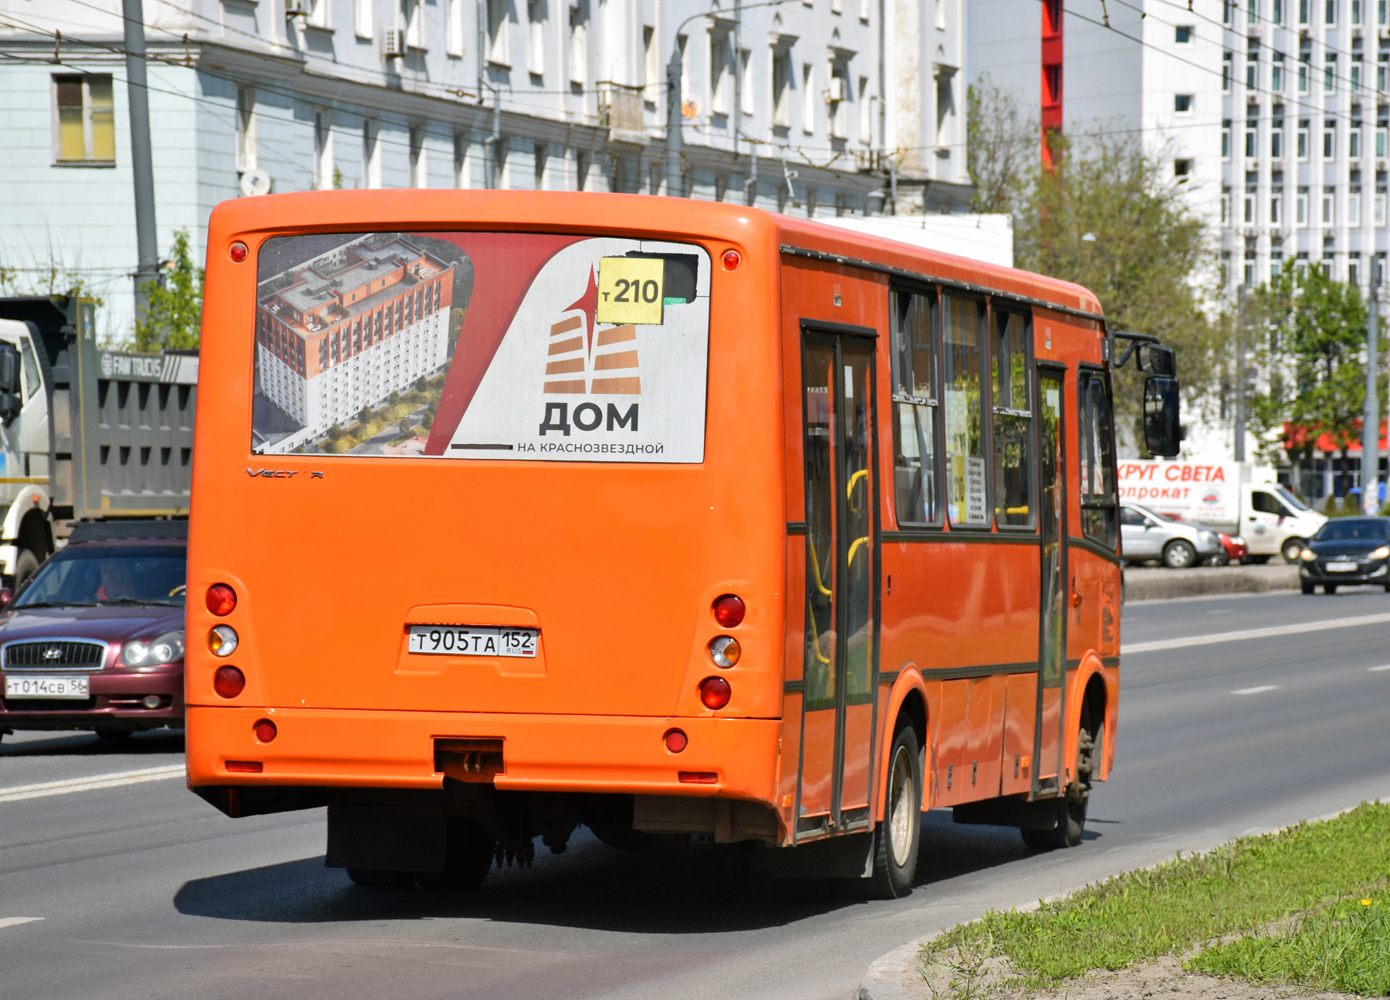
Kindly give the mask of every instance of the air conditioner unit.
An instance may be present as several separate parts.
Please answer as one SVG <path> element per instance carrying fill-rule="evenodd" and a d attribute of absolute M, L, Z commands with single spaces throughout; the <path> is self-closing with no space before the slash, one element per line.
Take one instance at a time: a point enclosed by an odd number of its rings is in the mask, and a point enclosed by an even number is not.
<path fill-rule="evenodd" d="M 827 102 L 837 102 L 845 100 L 845 79 L 842 77 L 832 76 L 829 81 L 829 85 L 826 91 L 826 98 Z"/>
<path fill-rule="evenodd" d="M 406 47 L 406 32 L 401 29 L 388 29 L 383 33 L 382 46 L 382 55 L 386 58 L 398 58 L 405 55 Z"/>
<path fill-rule="evenodd" d="M 1270 168 L 1272 172 L 1282 172 L 1285 168 L 1285 164 L 1283 159 L 1274 159 L 1269 162 Z"/>
<path fill-rule="evenodd" d="M 1387 160 L 1383 158 L 1377 158 L 1375 161 L 1375 170 L 1378 172 L 1386 171 L 1387 167 Z"/>
<path fill-rule="evenodd" d="M 1257 25 L 1249 27 L 1247 37 L 1261 37 L 1263 33 L 1263 28 Z"/>
<path fill-rule="evenodd" d="M 1379 37 L 1382 39 L 1390 38 L 1390 26 L 1381 26 L 1378 30 Z"/>

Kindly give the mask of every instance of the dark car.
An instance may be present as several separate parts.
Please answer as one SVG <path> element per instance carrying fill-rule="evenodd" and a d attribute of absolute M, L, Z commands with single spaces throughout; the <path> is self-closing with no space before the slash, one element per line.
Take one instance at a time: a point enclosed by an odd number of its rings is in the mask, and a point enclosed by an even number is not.
<path fill-rule="evenodd" d="M 72 542 L 47 560 L 13 597 L 0 590 L 0 674 L 4 685 L 0 708 L 0 734 L 17 730 L 89 729 L 106 738 L 120 738 L 141 730 L 183 725 L 184 594 L 186 575 L 186 539 L 143 537 L 85 539 L 76 533 Z"/>
<path fill-rule="evenodd" d="M 1300 557 L 1300 581 L 1303 594 L 1312 594 L 1316 586 L 1321 585 L 1327 594 L 1335 593 L 1339 585 L 1367 584 L 1382 585 L 1390 593 L 1390 517 L 1344 517 L 1328 520 L 1310 540 Z"/>

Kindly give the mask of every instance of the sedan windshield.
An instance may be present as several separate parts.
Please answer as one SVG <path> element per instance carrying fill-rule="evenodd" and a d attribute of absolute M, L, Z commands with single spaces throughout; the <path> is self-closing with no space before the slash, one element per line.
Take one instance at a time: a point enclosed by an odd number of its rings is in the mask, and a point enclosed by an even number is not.
<path fill-rule="evenodd" d="M 47 562 L 16 598 L 13 607 L 60 606 L 115 604 L 149 604 L 183 606 L 184 600 L 186 550 L 183 546 L 161 545 L 80 545 L 66 548 Z"/>
<path fill-rule="evenodd" d="M 1379 518 L 1357 518 L 1355 519 L 1339 519 L 1327 521 L 1314 537 L 1314 541 L 1386 541 L 1390 536 L 1390 521 Z"/>

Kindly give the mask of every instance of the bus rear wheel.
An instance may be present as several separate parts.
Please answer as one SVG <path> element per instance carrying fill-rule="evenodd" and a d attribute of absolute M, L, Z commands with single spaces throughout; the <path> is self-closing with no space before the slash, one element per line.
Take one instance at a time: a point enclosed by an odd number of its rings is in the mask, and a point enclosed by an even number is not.
<path fill-rule="evenodd" d="M 444 870 L 440 872 L 422 873 L 417 876 L 419 884 L 426 889 L 457 892 L 471 891 L 480 887 L 485 880 L 493 864 L 496 847 L 496 843 L 488 829 L 479 821 L 472 819 L 451 819 L 448 825 L 446 837 L 446 860 Z"/>
<path fill-rule="evenodd" d="M 1053 829 L 1041 830 L 1022 829 L 1021 834 L 1026 846 L 1036 850 L 1050 850 L 1078 846 L 1082 841 L 1095 762 L 1095 744 L 1087 722 L 1081 728 L 1078 738 L 1076 779 L 1069 784 L 1064 794 L 1056 800 L 1057 824 Z"/>
<path fill-rule="evenodd" d="M 899 898 L 909 892 L 915 879 L 921 836 L 922 771 L 920 750 L 915 732 L 907 718 L 900 721 L 890 751 L 885 802 L 884 819 L 874 832 L 874 858 L 869 890 L 870 897 L 882 899 Z"/>

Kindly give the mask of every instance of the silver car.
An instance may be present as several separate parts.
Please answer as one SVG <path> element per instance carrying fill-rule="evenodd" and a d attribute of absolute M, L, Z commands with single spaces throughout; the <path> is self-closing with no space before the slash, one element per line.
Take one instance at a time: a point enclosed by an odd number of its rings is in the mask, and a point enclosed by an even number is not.
<path fill-rule="evenodd" d="M 1169 568 L 1186 568 L 1198 565 L 1211 557 L 1221 554 L 1223 549 L 1217 532 L 1202 527 L 1181 523 L 1137 505 L 1125 503 L 1121 505 L 1121 536 L 1123 557 L 1127 562 L 1139 563 L 1150 560 L 1160 560 Z"/>

